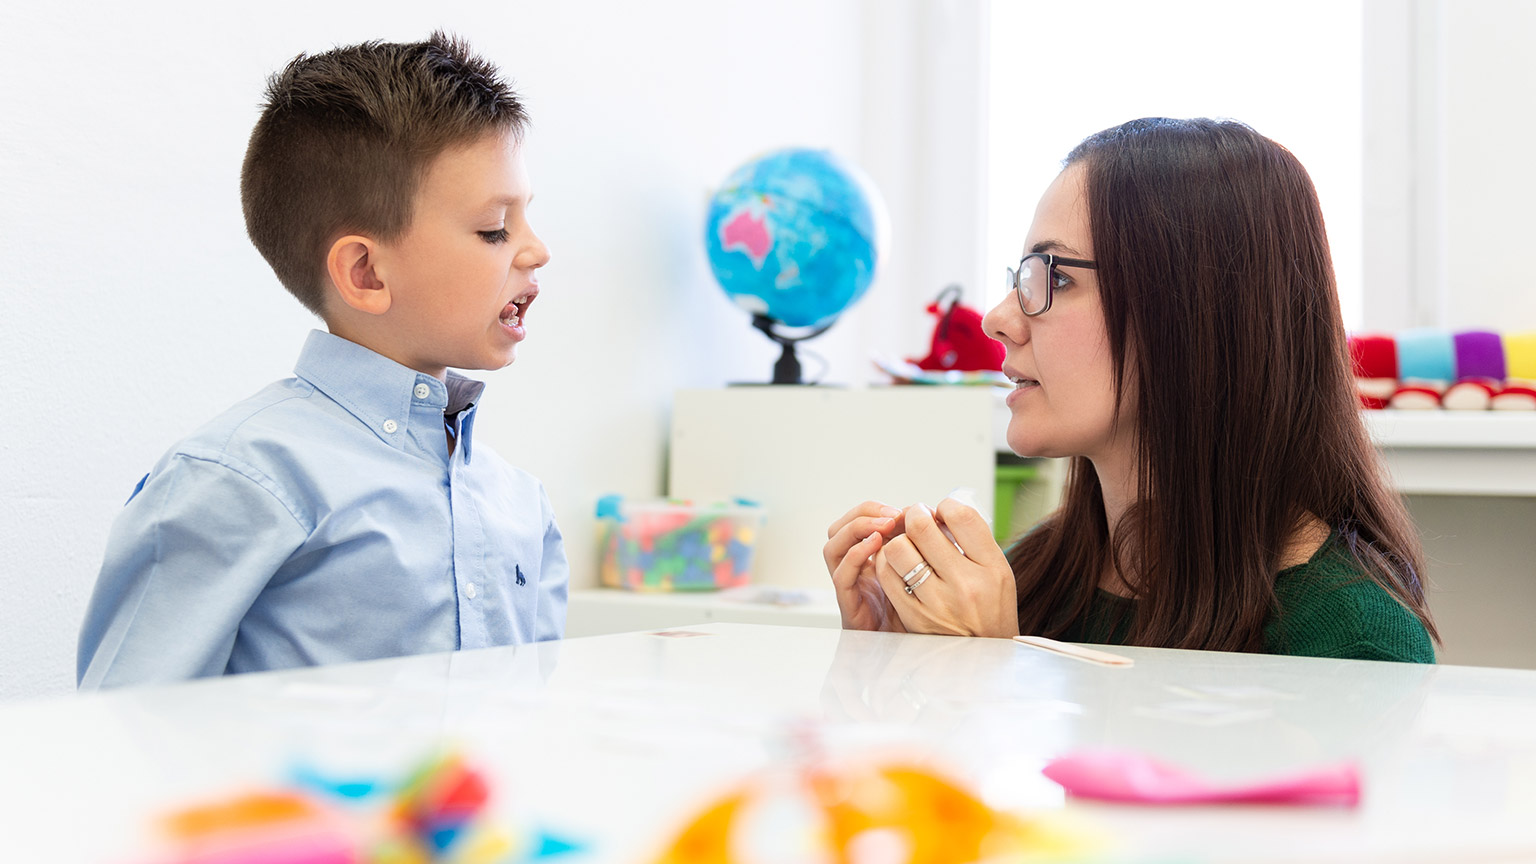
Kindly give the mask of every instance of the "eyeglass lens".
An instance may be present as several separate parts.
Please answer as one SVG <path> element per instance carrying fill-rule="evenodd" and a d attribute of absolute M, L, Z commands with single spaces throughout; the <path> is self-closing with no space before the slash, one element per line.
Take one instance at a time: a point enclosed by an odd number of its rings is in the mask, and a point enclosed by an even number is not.
<path fill-rule="evenodd" d="M 1009 269 L 1010 287 L 1015 288 L 1021 306 L 1026 313 L 1035 314 L 1043 309 L 1049 297 L 1048 277 L 1049 267 L 1044 259 L 1031 255 L 1025 257 L 1020 263 L 1018 272 Z"/>

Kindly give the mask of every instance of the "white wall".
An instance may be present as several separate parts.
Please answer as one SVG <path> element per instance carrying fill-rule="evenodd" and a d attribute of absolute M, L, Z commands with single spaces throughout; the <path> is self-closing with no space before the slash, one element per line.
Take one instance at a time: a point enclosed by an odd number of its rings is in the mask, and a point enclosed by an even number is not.
<path fill-rule="evenodd" d="M 515 79 L 535 118 L 527 156 L 538 197 L 531 215 L 554 254 L 518 363 L 492 375 L 478 432 L 546 482 L 565 530 L 576 584 L 592 584 L 591 510 L 600 493 L 660 494 L 671 391 L 766 378 L 776 353 L 713 285 L 702 255 L 701 213 L 712 186 L 745 158 L 780 145 L 827 146 L 865 165 L 893 211 L 890 265 L 867 298 L 808 349 L 828 359 L 830 381 L 870 380 L 868 351 L 920 356 L 929 324 L 918 308 L 944 281 L 972 279 L 979 193 L 966 171 L 975 166 L 981 59 L 974 49 L 984 19 L 980 0 L 783 0 L 767 6 L 742 0 L 691 0 L 424 4 L 390 0 L 361 4 L 277 2 L 236 6 L 149 0 L 141 3 L 17 3 L 0 6 L 0 81 L 0 378 L 8 390 L 0 430 L 0 700 L 68 691 L 73 685 L 75 639 L 111 520 L 139 477 L 176 438 L 270 380 L 286 376 L 312 320 L 285 294 L 245 238 L 238 200 L 238 169 L 266 75 L 295 54 L 368 39 L 415 40 L 440 26 L 463 35 Z M 961 88 L 918 86 L 937 79 Z"/>
<path fill-rule="evenodd" d="M 1532 236 L 1536 234 L 1536 213 L 1528 203 L 1536 184 L 1536 162 L 1529 153 L 1536 126 L 1528 106 L 1536 99 L 1536 62 L 1527 45 L 1536 28 L 1536 5 L 1524 0 L 1367 0 L 1365 7 L 1365 204 L 1365 327 L 1386 331 L 1416 326 L 1514 331 L 1536 329 L 1536 294 L 1526 286 Z"/>
<path fill-rule="evenodd" d="M 1444 278 L 1440 320 L 1451 328 L 1536 329 L 1536 293 L 1529 286 L 1536 232 L 1536 212 L 1530 205 L 1536 190 L 1536 161 L 1531 155 L 1536 125 L 1530 106 L 1536 103 L 1536 63 L 1529 44 L 1536 31 L 1536 4 L 1514 0 L 1485 0 L 1451 3 L 1442 1 L 1439 21 L 1443 69 L 1442 117 L 1444 172 L 1444 233 L 1441 239 Z"/>

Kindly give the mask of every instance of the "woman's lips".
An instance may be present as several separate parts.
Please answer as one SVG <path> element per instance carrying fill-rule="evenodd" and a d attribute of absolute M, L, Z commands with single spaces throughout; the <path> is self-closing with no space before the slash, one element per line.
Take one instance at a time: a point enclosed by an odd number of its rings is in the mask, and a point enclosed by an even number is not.
<path fill-rule="evenodd" d="M 1025 394 L 1039 388 L 1040 384 L 1037 380 L 1025 377 L 1009 376 L 1014 382 L 1014 389 L 1008 393 L 1004 400 L 1006 405 L 1011 406 Z"/>

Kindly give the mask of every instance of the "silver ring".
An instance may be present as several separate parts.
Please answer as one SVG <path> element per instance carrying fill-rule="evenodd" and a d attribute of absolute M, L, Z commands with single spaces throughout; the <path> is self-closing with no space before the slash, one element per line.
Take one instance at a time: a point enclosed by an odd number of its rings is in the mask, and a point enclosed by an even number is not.
<path fill-rule="evenodd" d="M 924 574 L 914 583 L 904 587 L 905 592 L 909 595 L 913 595 L 916 588 L 925 582 L 934 572 L 930 565 Z"/>
<path fill-rule="evenodd" d="M 919 563 L 912 568 L 907 573 L 902 576 L 902 581 L 906 584 L 912 584 L 913 580 L 917 577 L 919 573 L 930 566 L 926 560 L 920 559 Z"/>

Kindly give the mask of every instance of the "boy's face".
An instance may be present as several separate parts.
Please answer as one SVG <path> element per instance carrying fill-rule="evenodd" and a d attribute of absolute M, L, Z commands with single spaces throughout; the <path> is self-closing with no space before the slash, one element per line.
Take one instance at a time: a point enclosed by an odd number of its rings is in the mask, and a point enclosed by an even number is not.
<path fill-rule="evenodd" d="M 395 242 L 381 245 L 380 272 L 390 291 L 391 358 L 420 372 L 443 378 L 447 367 L 486 370 L 503 368 L 515 359 L 516 345 L 526 337 L 526 313 L 539 290 L 535 271 L 549 262 L 549 252 L 527 222 L 527 209 L 533 194 L 519 146 L 511 136 L 490 135 L 470 144 L 445 151 L 434 160 L 418 191 L 409 230 Z"/>

